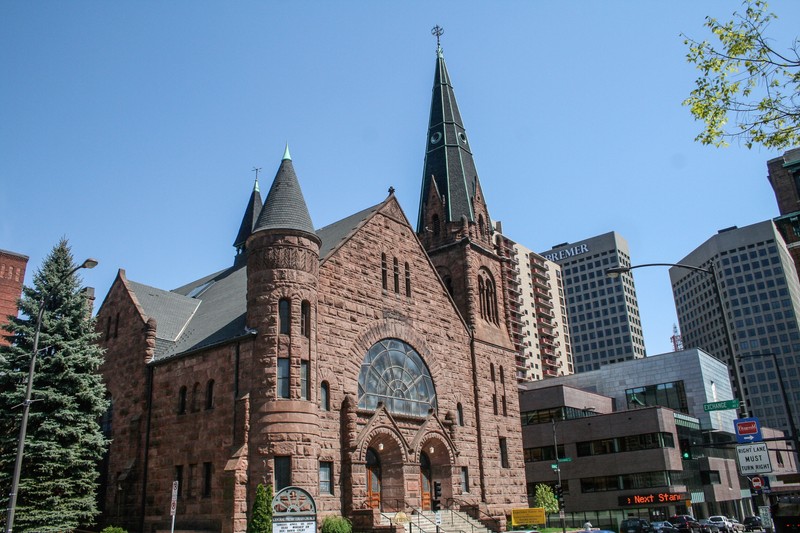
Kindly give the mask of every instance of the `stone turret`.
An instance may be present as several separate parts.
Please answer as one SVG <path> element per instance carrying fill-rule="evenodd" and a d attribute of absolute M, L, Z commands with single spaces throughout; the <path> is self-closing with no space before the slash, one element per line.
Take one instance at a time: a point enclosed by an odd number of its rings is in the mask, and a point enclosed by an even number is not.
<path fill-rule="evenodd" d="M 320 241 L 314 230 L 287 147 L 275 178 L 251 234 L 247 239 L 247 325 L 258 332 L 255 340 L 251 397 L 251 422 L 250 463 L 252 468 L 251 491 L 259 483 L 276 483 L 289 482 L 307 487 L 318 487 L 319 433 L 316 340 L 316 315 Z"/>

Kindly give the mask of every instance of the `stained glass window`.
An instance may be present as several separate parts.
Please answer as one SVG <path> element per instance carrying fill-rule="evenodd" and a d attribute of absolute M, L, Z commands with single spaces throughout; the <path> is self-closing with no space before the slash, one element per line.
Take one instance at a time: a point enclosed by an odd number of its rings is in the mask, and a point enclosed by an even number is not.
<path fill-rule="evenodd" d="M 391 413 L 425 417 L 430 409 L 436 409 L 437 405 L 435 389 L 427 367 L 418 353 L 406 343 L 397 339 L 383 339 L 371 347 L 362 362 L 358 388 L 358 407 L 364 409 L 376 410 L 379 402 L 383 402 Z"/>

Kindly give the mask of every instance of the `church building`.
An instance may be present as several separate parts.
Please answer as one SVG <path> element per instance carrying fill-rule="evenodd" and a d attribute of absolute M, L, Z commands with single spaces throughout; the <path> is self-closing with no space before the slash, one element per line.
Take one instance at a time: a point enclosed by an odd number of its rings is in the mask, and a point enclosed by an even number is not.
<path fill-rule="evenodd" d="M 512 508 L 527 507 L 514 349 L 509 330 L 508 289 L 492 236 L 491 221 L 441 49 L 438 45 L 418 220 L 413 227 L 392 192 L 379 203 L 315 230 L 287 147 L 263 205 L 257 182 L 246 204 L 231 266 L 171 291 L 132 281 L 121 268 L 96 317 L 106 360 L 102 369 L 112 404 L 104 426 L 111 441 L 102 476 L 102 523 L 143 532 L 170 530 L 172 485 L 178 481 L 175 530 L 245 532 L 259 483 L 278 491 L 291 485 L 313 496 L 319 519 L 336 513 L 352 519 L 356 530 L 376 529 L 389 514 L 431 509 L 434 484 L 441 487 L 441 508 L 463 511 L 502 528 Z"/>

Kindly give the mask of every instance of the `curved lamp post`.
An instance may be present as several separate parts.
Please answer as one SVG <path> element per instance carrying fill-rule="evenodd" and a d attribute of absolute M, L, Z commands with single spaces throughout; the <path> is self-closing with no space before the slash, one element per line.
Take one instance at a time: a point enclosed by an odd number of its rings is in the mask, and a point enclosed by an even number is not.
<path fill-rule="evenodd" d="M 14 517 L 24 449 L 29 411 L 32 402 L 31 397 L 39 339 L 44 311 L 51 295 L 44 291 L 39 300 L 39 307 L 36 321 L 32 353 L 27 381 L 27 385 L 25 399 L 22 404 L 23 408 L 23 413 L 18 442 L 17 452 L 7 514 L 7 520 L 6 533 L 12 533 Z M 91 269 L 98 265 L 97 259 L 89 258 L 60 279 L 50 290 L 54 290 L 81 268 Z"/>
<path fill-rule="evenodd" d="M 699 267 L 691 265 L 677 263 L 651 263 L 622 267 L 614 267 L 606 270 L 606 275 L 611 278 L 617 278 L 623 273 L 629 272 L 634 269 L 638 268 L 658 266 L 675 267 L 701 272 L 712 277 L 713 283 L 714 293 L 719 311 L 725 337 L 730 353 L 730 358 L 729 365 L 734 369 L 734 377 L 736 381 L 737 391 L 741 397 L 741 411 L 744 417 L 748 416 L 747 408 L 743 396 L 744 392 L 741 378 L 738 367 L 735 361 L 736 356 L 733 342 L 726 317 L 717 275 L 712 264 L 707 268 Z"/>

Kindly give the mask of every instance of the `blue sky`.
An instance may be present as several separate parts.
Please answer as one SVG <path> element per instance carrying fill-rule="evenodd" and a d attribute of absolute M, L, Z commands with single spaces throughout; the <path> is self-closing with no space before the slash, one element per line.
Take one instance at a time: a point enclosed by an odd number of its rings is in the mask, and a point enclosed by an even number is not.
<path fill-rule="evenodd" d="M 741 5 L 733 1 L 605 1 L 405 2 L 6 1 L 0 6 L 0 248 L 30 256 L 27 281 L 62 235 L 70 240 L 76 260 L 96 256 L 101 265 L 83 275 L 86 284 L 96 287 L 99 305 L 121 267 L 132 280 L 169 290 L 232 264 L 233 244 L 254 179 L 253 167 L 261 167 L 260 186 L 265 195 L 288 142 L 314 225 L 321 227 L 383 200 L 392 185 L 410 221 L 416 220 L 435 58 L 434 24 L 445 28 L 442 44 L 491 215 L 509 236 L 537 252 L 616 229 L 629 243 L 633 263 L 676 262 L 723 227 L 749 225 L 779 214 L 766 177 L 766 161 L 781 153 L 738 146 L 715 150 L 692 141 L 700 128 L 681 104 L 698 74 L 686 61 L 682 33 L 705 39 L 704 16 L 726 19 Z M 648 354 L 669 351 L 675 312 L 666 269 L 637 269 L 635 278 Z M 769 4 L 779 17 L 768 32 L 779 48 L 788 48 L 800 19 L 800 1 L 780 0 Z"/>

